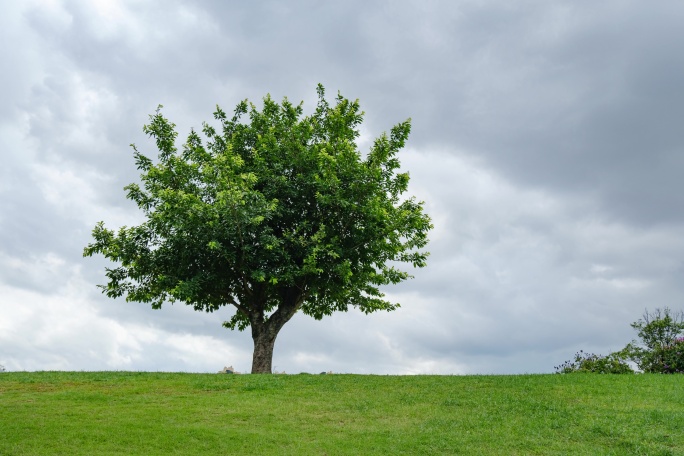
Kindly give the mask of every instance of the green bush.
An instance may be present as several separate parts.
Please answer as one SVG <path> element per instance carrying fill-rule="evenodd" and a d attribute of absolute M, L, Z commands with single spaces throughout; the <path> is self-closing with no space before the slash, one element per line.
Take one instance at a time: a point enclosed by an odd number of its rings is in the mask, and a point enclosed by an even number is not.
<path fill-rule="evenodd" d="M 654 373 L 672 374 L 677 373 L 684 373 L 684 337 L 680 337 L 675 339 L 672 343 L 649 350 L 629 344 L 624 351 L 629 354 L 629 358 L 635 362 L 643 372 Z"/>
<path fill-rule="evenodd" d="M 560 365 L 555 367 L 557 373 L 590 373 L 613 374 L 618 374 L 633 373 L 633 370 L 622 356 L 618 353 L 612 353 L 605 356 L 588 353 L 581 350 L 574 355 L 574 360 L 569 360 Z"/>
<path fill-rule="evenodd" d="M 641 371 L 651 373 L 684 373 L 684 333 L 684 312 L 673 312 L 667 307 L 662 310 L 657 308 L 654 313 L 645 312 L 642 318 L 631 325 L 638 333 L 641 343 L 633 341 L 622 350 L 621 354 L 636 363 Z"/>
<path fill-rule="evenodd" d="M 635 363 L 640 371 L 648 373 L 661 373 L 665 374 L 684 373 L 684 311 L 673 312 L 667 306 L 663 310 L 657 309 L 653 312 L 645 311 L 643 317 L 630 325 L 637 331 L 641 342 L 633 341 L 620 351 L 612 353 L 606 356 L 586 353 L 581 350 L 575 354 L 574 360 L 567 361 L 560 365 L 555 367 L 556 373 L 592 372 L 597 373 L 634 373 L 627 361 Z"/>
<path fill-rule="evenodd" d="M 663 348 L 661 354 L 662 365 L 660 367 L 662 373 L 684 373 L 684 337 L 675 339 L 674 343 Z"/>

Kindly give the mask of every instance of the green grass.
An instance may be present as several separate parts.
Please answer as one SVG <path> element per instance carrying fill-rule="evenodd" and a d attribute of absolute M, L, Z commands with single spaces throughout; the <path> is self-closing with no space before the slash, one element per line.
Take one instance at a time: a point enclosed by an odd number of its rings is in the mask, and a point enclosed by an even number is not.
<path fill-rule="evenodd" d="M 0 373 L 0 455 L 149 455 L 276 454 L 280 455 L 399 454 L 533 455 L 538 454 L 637 455 L 684 455 L 684 376 L 575 374 L 571 375 L 472 376 L 245 375 L 109 372 L 48 372 L 26 373 Z"/>

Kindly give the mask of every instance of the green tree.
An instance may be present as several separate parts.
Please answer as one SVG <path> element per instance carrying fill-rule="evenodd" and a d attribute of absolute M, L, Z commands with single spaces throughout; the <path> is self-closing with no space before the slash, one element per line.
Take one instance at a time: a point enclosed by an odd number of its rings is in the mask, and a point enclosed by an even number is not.
<path fill-rule="evenodd" d="M 213 116 L 222 125 L 219 129 L 203 123 L 204 142 L 193 129 L 181 149 L 177 150 L 175 126 L 157 110 L 143 130 L 157 142 L 158 158 L 155 162 L 132 146 L 142 183 L 125 186 L 127 197 L 135 202 L 147 218 L 142 225 L 109 230 L 100 221 L 93 230 L 94 241 L 84 249 L 84 257 L 99 253 L 119 265 L 106 269 L 108 284 L 100 286 L 108 297 L 148 303 L 158 310 L 164 302 L 180 301 L 200 311 L 212 312 L 228 305 L 235 307 L 235 313 L 223 326 L 243 330 L 250 326 L 254 345 L 252 373 L 270 373 L 275 340 L 282 327 L 298 310 L 316 319 L 355 307 L 365 313 L 396 310 L 399 304 L 386 301 L 379 287 L 404 281 L 411 276 L 399 267 L 402 262 L 424 268 L 428 253 L 420 250 L 427 244 L 431 222 L 420 201 L 402 196 L 409 182 L 409 173 L 399 171 L 398 151 L 403 148 L 410 132 L 410 120 L 395 125 L 389 135 L 380 135 L 364 158 L 356 145 L 363 116 L 358 103 L 338 95 L 333 106 L 326 101 L 323 86 L 318 85 L 318 104 L 313 115 L 303 116 L 302 103 L 293 106 L 286 98 L 279 104 L 266 95 L 261 111 L 246 100 L 238 104 L 231 119 L 218 106 Z"/>
<path fill-rule="evenodd" d="M 628 357 L 637 364 L 639 368 L 645 372 L 658 373 L 671 373 L 680 372 L 684 367 L 684 341 L 681 337 L 684 333 L 684 312 L 680 311 L 674 312 L 666 306 L 663 310 L 657 309 L 652 312 L 645 311 L 643 317 L 630 325 L 637 331 L 641 342 L 633 341 L 624 348 L 621 353 Z"/>

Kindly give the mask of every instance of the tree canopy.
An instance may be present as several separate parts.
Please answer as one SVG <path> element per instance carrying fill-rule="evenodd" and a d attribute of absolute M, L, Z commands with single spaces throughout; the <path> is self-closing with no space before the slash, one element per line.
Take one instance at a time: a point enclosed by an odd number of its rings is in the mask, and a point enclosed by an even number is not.
<path fill-rule="evenodd" d="M 400 123 L 375 140 L 369 152 L 362 156 L 356 142 L 364 115 L 358 103 L 338 95 L 333 106 L 326 101 L 324 88 L 319 84 L 317 105 L 313 115 L 303 116 L 303 102 L 295 106 L 285 98 L 280 104 L 265 96 L 261 110 L 246 100 L 239 103 L 230 117 L 217 106 L 214 117 L 220 126 L 203 123 L 204 140 L 193 129 L 179 151 L 175 126 L 161 114 L 161 105 L 143 130 L 156 141 L 159 156 L 154 161 L 132 145 L 137 166 L 141 173 L 140 182 L 126 186 L 127 198 L 135 202 L 146 218 L 142 225 L 110 230 L 100 221 L 93 230 L 94 241 L 85 248 L 84 255 L 102 254 L 118 265 L 105 271 L 109 283 L 101 286 L 106 296 L 148 303 L 159 309 L 164 302 L 182 302 L 198 310 L 212 312 L 230 304 L 236 311 L 223 326 L 241 330 L 251 327 L 255 347 L 252 372 L 270 372 L 274 341 L 282 326 L 298 311 L 318 319 L 353 306 L 366 313 L 397 308 L 399 304 L 386 301 L 380 287 L 408 279 L 410 275 L 399 267 L 404 263 L 424 268 L 428 253 L 421 250 L 428 242 L 427 234 L 432 227 L 429 216 L 423 210 L 424 203 L 405 196 L 410 174 L 401 171 L 397 152 L 403 148 L 410 132 L 410 119 Z"/>

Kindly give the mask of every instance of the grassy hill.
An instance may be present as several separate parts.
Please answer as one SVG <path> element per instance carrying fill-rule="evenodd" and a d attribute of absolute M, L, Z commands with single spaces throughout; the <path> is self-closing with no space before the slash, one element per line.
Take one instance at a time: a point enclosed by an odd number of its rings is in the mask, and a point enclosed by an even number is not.
<path fill-rule="evenodd" d="M 398 454 L 531 455 L 535 454 L 638 455 L 684 455 L 684 376 L 632 375 L 615 376 L 592 374 L 556 375 L 476 376 L 244 375 L 114 372 L 0 373 L 0 455 L 157 455 L 268 454 L 289 455 Z"/>

